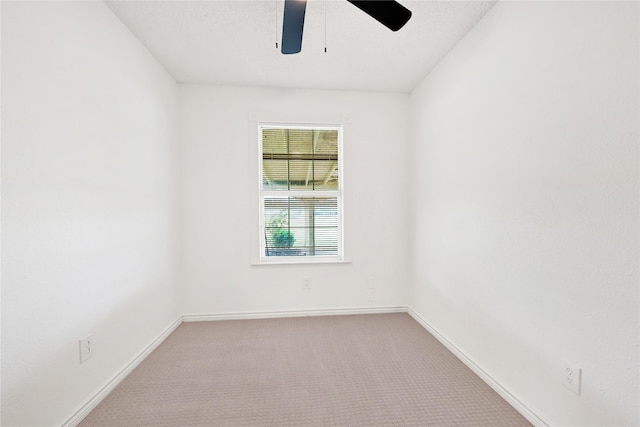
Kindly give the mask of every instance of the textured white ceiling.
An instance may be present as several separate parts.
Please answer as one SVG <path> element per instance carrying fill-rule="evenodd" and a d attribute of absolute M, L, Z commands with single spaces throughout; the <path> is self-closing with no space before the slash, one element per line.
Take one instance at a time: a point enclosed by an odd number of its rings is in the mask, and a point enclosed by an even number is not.
<path fill-rule="evenodd" d="M 496 1 L 461 1 L 399 0 L 414 13 L 411 19 L 399 32 L 392 32 L 345 0 L 308 0 L 304 31 L 302 53 L 295 55 L 282 55 L 274 44 L 280 40 L 284 0 L 142 1 L 107 1 L 106 3 L 121 20 L 179 82 L 184 83 L 326 89 L 410 92 L 446 54 L 493 5 Z M 327 50 L 325 54 L 325 33 Z"/>

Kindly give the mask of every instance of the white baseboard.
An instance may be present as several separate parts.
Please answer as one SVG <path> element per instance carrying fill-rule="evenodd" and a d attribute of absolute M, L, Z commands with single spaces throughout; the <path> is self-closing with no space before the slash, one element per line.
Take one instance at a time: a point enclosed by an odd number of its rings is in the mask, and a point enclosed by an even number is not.
<path fill-rule="evenodd" d="M 546 422 L 523 403 L 510 392 L 489 374 L 485 371 L 461 350 L 435 328 L 409 307 L 406 312 L 419 323 L 442 344 L 504 399 L 524 417 L 536 427 L 549 427 L 549 424 Z"/>
<path fill-rule="evenodd" d="M 407 306 L 399 306 L 397 307 L 366 307 L 352 308 L 330 309 L 299 310 L 283 311 L 244 312 L 212 314 L 192 314 L 183 316 L 183 321 L 187 322 L 230 320 L 264 319 L 271 318 L 300 317 L 324 316 L 343 315 L 371 314 L 394 313 L 407 313 Z"/>
<path fill-rule="evenodd" d="M 396 313 L 407 313 L 420 324 L 441 343 L 531 423 L 537 427 L 549 427 L 549 424 L 531 410 L 436 329 L 409 307 L 403 306 L 395 307 L 371 307 L 282 311 L 250 312 L 242 312 L 215 314 L 199 314 L 183 315 L 175 321 L 167 328 L 90 399 L 64 423 L 61 427 L 75 427 L 128 375 L 183 322 L 280 318 L 295 317 L 371 314 Z"/>
<path fill-rule="evenodd" d="M 103 387 L 64 423 L 63 422 L 62 427 L 75 427 L 128 375 L 182 323 L 182 317 L 179 317 L 155 339 L 138 355 L 134 358 L 126 365 Z"/>
<path fill-rule="evenodd" d="M 368 307 L 364 308 L 329 309 L 315 310 L 287 311 L 257 312 L 244 312 L 217 314 L 184 315 L 178 318 L 132 360 L 125 366 L 104 386 L 79 409 L 63 423 L 61 427 L 75 427 L 129 374 L 179 326 L 183 322 L 211 321 L 241 319 L 258 319 L 273 318 L 319 316 L 365 314 L 372 314 L 406 312 L 406 307 Z"/>

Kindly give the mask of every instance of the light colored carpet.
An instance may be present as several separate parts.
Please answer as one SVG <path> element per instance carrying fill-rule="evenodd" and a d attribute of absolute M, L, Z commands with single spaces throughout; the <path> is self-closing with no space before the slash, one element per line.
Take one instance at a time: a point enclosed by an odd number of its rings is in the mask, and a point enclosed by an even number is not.
<path fill-rule="evenodd" d="M 82 422 L 81 426 L 447 426 L 531 426 L 526 420 L 407 314 L 378 314 L 368 315 L 316 317 L 186 323 L 181 325 Z"/>

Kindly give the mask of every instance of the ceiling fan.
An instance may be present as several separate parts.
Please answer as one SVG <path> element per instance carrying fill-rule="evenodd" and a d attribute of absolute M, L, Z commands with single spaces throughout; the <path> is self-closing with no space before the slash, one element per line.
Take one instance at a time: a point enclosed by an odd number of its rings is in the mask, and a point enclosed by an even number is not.
<path fill-rule="evenodd" d="M 283 26 L 281 50 L 282 54 L 295 54 L 301 51 L 304 22 L 307 0 L 285 0 Z M 346 0 L 393 31 L 397 31 L 405 25 L 412 15 L 410 11 L 395 0 Z"/>

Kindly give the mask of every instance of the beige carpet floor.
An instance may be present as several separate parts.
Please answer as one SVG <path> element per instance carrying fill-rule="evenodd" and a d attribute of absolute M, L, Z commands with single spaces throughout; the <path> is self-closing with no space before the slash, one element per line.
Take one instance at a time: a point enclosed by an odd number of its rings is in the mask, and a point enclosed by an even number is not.
<path fill-rule="evenodd" d="M 361 315 L 183 323 L 105 399 L 82 421 L 81 426 L 444 426 L 531 426 L 526 420 L 407 314 Z"/>

